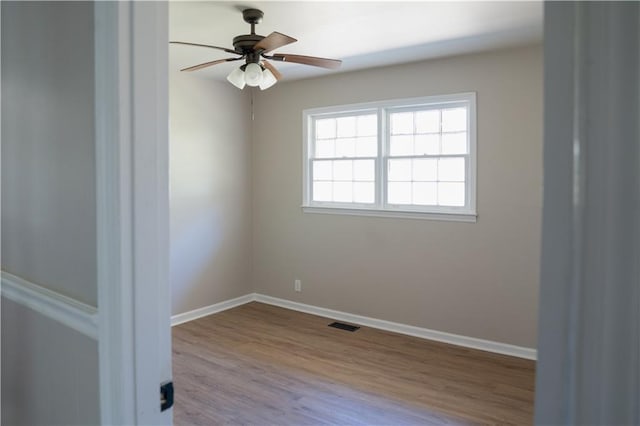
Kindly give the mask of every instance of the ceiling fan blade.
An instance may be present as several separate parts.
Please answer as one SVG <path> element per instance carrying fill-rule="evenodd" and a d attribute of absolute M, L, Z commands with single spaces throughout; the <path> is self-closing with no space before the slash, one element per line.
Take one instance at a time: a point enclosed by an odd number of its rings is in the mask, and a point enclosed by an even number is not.
<path fill-rule="evenodd" d="M 260 41 L 253 47 L 253 50 L 256 51 L 262 50 L 264 54 L 264 52 L 268 52 L 276 49 L 283 46 L 293 43 L 297 41 L 297 39 L 291 37 L 278 32 L 272 32 L 271 34 Z"/>
<path fill-rule="evenodd" d="M 240 58 L 231 58 L 216 60 L 199 64 L 197 65 L 182 69 L 180 70 L 183 71 L 195 71 L 221 63 L 235 61 L 243 59 L 243 57 L 238 57 Z"/>
<path fill-rule="evenodd" d="M 266 68 L 273 74 L 276 79 L 276 80 L 280 80 L 282 77 L 282 75 L 272 64 L 265 60 L 266 61 L 262 61 L 262 65 Z"/>
<path fill-rule="evenodd" d="M 186 42 L 175 41 L 171 41 L 168 43 L 172 44 L 176 44 L 192 46 L 203 47 L 211 48 L 225 51 L 226 52 L 234 54 L 241 54 L 234 50 L 222 47 L 210 45 Z"/>
<path fill-rule="evenodd" d="M 323 58 L 299 55 L 285 54 L 275 54 L 268 58 L 278 61 L 286 62 L 297 63 L 332 69 L 336 69 L 340 67 L 342 62 L 341 60 Z"/>

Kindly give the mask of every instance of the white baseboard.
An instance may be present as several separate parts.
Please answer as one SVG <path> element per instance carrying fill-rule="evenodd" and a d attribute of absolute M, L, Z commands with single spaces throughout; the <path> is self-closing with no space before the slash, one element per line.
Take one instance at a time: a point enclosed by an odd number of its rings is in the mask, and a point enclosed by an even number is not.
<path fill-rule="evenodd" d="M 171 318 L 171 326 L 174 326 L 226 310 L 251 302 L 255 300 L 254 293 L 252 293 L 232 299 L 231 299 L 211 305 L 183 313 L 174 315 Z"/>
<path fill-rule="evenodd" d="M 439 342 L 527 359 L 536 360 L 537 356 L 536 349 L 524 347 L 454 334 L 367 317 L 334 310 L 301 303 L 269 296 L 257 293 L 253 293 L 181 314 L 176 315 L 171 318 L 171 325 L 176 325 L 242 305 L 254 301 L 302 312 L 369 327 Z"/>
<path fill-rule="evenodd" d="M 446 343 L 459 346 L 533 360 L 537 359 L 537 353 L 535 349 L 454 334 L 367 317 L 300 303 L 255 293 L 254 300 L 256 301 L 289 309 L 338 320 L 397 333 Z"/>
<path fill-rule="evenodd" d="M 3 271 L 1 275 L 1 296 L 28 308 L 42 315 L 58 322 L 93 339 L 98 339 L 98 316 L 96 308 L 86 304 Z"/>
<path fill-rule="evenodd" d="M 412 336 L 490 352 L 503 354 L 533 360 L 537 359 L 537 351 L 534 349 L 412 326 L 348 313 L 287 300 L 256 293 L 252 293 L 181 314 L 171 316 L 171 326 L 177 325 L 255 301 L 315 315 Z M 98 328 L 97 308 L 85 304 L 2 271 L 2 296 L 38 312 L 92 338 L 97 340 Z"/>

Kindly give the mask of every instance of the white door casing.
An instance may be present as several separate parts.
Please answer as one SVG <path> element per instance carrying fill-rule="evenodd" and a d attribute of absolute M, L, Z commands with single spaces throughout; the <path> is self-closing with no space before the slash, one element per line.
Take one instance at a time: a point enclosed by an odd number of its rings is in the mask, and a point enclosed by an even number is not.
<path fill-rule="evenodd" d="M 640 424 L 640 268 L 640 2 L 546 2 L 545 8 L 545 89 L 544 203 L 535 424 Z"/>
<path fill-rule="evenodd" d="M 98 298 L 101 424 L 172 424 L 171 410 L 160 412 L 160 384 L 171 379 L 169 263 L 168 126 L 168 4 L 163 2 L 95 2 L 95 59 L 98 273 Z"/>

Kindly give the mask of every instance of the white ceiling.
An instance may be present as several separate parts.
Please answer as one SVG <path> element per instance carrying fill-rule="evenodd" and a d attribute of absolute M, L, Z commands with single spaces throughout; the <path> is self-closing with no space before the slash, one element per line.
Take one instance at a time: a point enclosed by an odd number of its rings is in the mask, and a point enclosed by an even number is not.
<path fill-rule="evenodd" d="M 298 39 L 296 43 L 280 48 L 274 52 L 342 59 L 343 63 L 340 71 L 328 70 L 304 65 L 276 62 L 276 66 L 284 75 L 284 80 L 289 80 L 452 55 L 531 43 L 542 40 L 543 26 L 543 5 L 541 1 L 529 2 L 396 2 L 320 2 L 298 1 L 293 2 L 251 1 L 244 2 L 216 1 L 193 2 L 171 1 L 170 6 L 170 39 L 232 48 L 232 38 L 237 35 L 250 33 L 250 25 L 243 21 L 241 11 L 246 8 L 258 8 L 264 12 L 264 19 L 256 28 L 257 33 L 266 36 L 274 30 Z M 170 45 L 170 68 L 175 70 L 204 62 L 230 57 L 226 52 L 210 49 L 177 45 Z M 240 62 L 222 64 L 194 72 L 200 77 L 223 80 Z"/>

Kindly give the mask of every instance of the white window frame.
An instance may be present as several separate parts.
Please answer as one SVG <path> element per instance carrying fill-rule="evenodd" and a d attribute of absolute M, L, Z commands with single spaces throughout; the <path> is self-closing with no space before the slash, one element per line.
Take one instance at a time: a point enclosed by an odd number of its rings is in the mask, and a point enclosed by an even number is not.
<path fill-rule="evenodd" d="M 445 220 L 467 222 L 477 222 L 476 193 L 477 182 L 476 169 L 477 165 L 476 92 L 462 93 L 364 103 L 308 109 L 303 111 L 303 212 L 349 215 Z M 468 109 L 468 130 L 467 134 L 469 150 L 467 154 L 456 154 L 451 157 L 466 157 L 465 194 L 466 205 L 461 207 L 445 206 L 420 206 L 392 205 L 387 202 L 387 163 L 390 158 L 442 158 L 448 155 L 393 157 L 388 156 L 389 136 L 387 129 L 390 114 L 397 111 L 413 111 L 431 108 L 438 109 L 465 105 Z M 378 117 L 378 156 L 374 158 L 376 174 L 375 204 L 327 202 L 312 201 L 312 162 L 314 158 L 310 157 L 313 147 L 315 130 L 314 125 L 316 119 L 369 114 L 376 113 Z M 351 159 L 370 159 L 373 157 L 345 157 Z M 328 158 L 325 160 L 337 160 L 343 158 Z"/>

